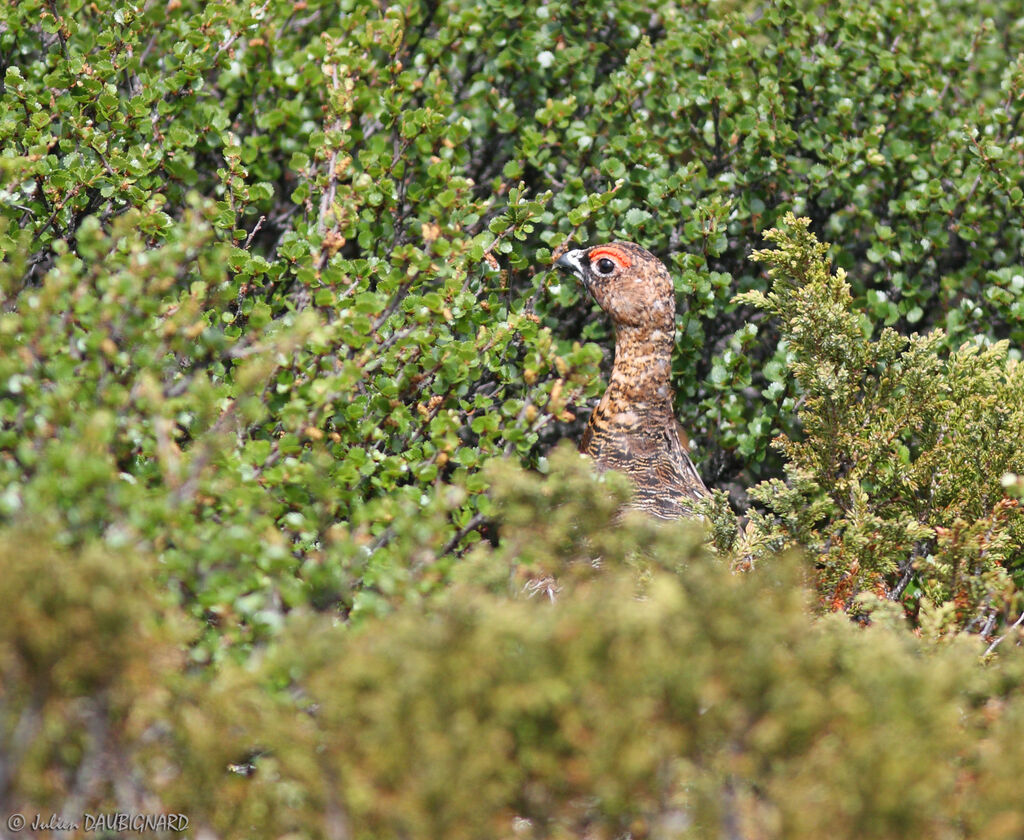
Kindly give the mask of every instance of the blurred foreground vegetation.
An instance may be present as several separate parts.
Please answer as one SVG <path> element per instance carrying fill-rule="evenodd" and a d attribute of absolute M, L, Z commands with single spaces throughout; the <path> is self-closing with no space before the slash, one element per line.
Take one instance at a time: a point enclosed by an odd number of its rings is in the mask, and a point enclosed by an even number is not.
<path fill-rule="evenodd" d="M 5 812 L 182 811 L 198 837 L 1018 837 L 1024 834 L 1020 618 L 1024 605 L 1024 437 L 1022 204 L 1024 200 L 1024 4 L 984 2 L 698 3 L 373 3 L 360 0 L 137 4 L 8 1 L 0 18 L 0 586 L 0 802 Z M 555 248 L 619 237 L 639 241 L 670 264 L 681 306 L 674 373 L 679 412 L 703 475 L 718 491 L 702 525 L 615 517 L 629 490 L 613 475 L 597 480 L 572 450 L 610 362 L 609 326 L 578 288 L 547 270 Z"/>
<path fill-rule="evenodd" d="M 407 603 L 389 617 L 349 629 L 326 616 L 294 612 L 278 637 L 250 662 L 196 671 L 185 662 L 180 643 L 194 632 L 153 580 L 153 559 L 127 553 L 67 552 L 38 535 L 6 533 L 1 592 L 14 609 L 0 639 L 4 686 L 5 761 L 14 763 L 5 804 L 73 815 L 100 807 L 188 814 L 193 827 L 220 837 L 808 837 L 1018 837 L 1024 826 L 1019 794 L 1024 728 L 1024 656 L 1010 643 L 996 665 L 981 667 L 975 637 L 959 636 L 942 643 L 908 634 L 898 607 L 878 608 L 867 630 L 839 615 L 814 621 L 800 562 L 779 559 L 756 573 L 736 575 L 701 548 L 702 531 L 690 523 L 658 524 L 633 514 L 612 525 L 608 516 L 625 496 L 622 484 L 597 481 L 574 451 L 555 452 L 549 480 L 507 465 L 494 473 L 497 502 L 513 528 L 534 527 L 530 537 L 498 549 L 478 545 L 460 565 L 459 578 L 429 607 Z M 558 600 L 520 595 L 524 578 L 552 574 L 559 582 Z"/>

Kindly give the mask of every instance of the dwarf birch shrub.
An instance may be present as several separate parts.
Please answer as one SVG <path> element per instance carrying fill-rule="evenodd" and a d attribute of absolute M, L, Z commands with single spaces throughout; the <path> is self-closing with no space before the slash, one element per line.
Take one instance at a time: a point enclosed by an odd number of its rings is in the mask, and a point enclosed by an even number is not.
<path fill-rule="evenodd" d="M 733 296 L 765 287 L 747 258 L 753 242 L 789 208 L 808 215 L 834 245 L 857 306 L 902 333 L 942 325 L 947 349 L 971 336 L 1020 339 L 1020 142 L 1022 27 L 1013 4 L 849 2 L 828 9 L 794 0 L 753 8 L 746 4 L 545 3 L 533 8 L 454 2 L 392 6 L 322 0 L 59 6 L 28 0 L 7 5 L 0 33 L 0 289 L 0 517 L 41 519 L 71 546 L 95 540 L 160 553 L 164 578 L 207 628 L 197 659 L 239 654 L 276 633 L 290 610 L 309 604 L 354 620 L 439 591 L 474 541 L 493 536 L 485 464 L 500 455 L 540 468 L 557 439 L 578 436 L 599 384 L 608 324 L 575 287 L 545 270 L 555 250 L 569 242 L 635 238 L 669 261 L 682 299 L 674 384 L 703 475 L 746 507 L 745 486 L 782 474 L 782 457 L 767 446 L 778 430 L 791 432 L 796 396 L 786 388 L 786 351 L 773 324 Z M 877 541 L 875 566 L 900 566 L 910 532 L 899 532 L 891 559 Z"/>
<path fill-rule="evenodd" d="M 161 552 L 168 579 L 214 633 L 196 656 L 212 656 L 272 635 L 289 609 L 306 603 L 357 617 L 444 582 L 450 562 L 478 536 L 489 510 L 479 467 L 496 453 L 537 461 L 540 432 L 573 418 L 567 407 L 594 390 L 598 348 L 557 341 L 510 286 L 508 258 L 525 267 L 523 245 L 545 203 L 508 181 L 481 194 L 466 144 L 472 121 L 450 111 L 459 85 L 436 67 L 445 37 L 425 39 L 417 17 L 320 6 L 178 7 L 169 24 L 155 24 L 150 10 L 126 6 L 111 18 L 89 8 L 66 14 L 32 3 L 14 8 L 1 34 L 7 56 L 3 130 L 6 199 L 0 229 L 5 312 L 2 326 L 3 515 L 42 519 L 72 545 L 100 537 L 112 546 L 149 546 Z M 455 33 L 476 26 L 476 12 L 452 13 Z M 277 29 L 276 60 L 264 66 Z M 600 209 L 608 199 L 596 194 L 587 206 Z"/>

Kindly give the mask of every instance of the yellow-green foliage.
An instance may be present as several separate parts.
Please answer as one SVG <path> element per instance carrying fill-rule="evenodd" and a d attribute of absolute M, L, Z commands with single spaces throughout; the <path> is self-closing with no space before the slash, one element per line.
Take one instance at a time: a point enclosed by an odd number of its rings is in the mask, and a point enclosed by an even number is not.
<path fill-rule="evenodd" d="M 42 531 L 6 530 L 0 540 L 0 594 L 5 610 L 0 632 L 0 750 L 5 776 L 0 796 L 8 814 L 30 804 L 60 813 L 62 807 L 83 807 L 87 802 L 114 801 L 119 791 L 128 796 L 136 787 L 132 762 L 157 716 L 165 711 L 166 677 L 181 670 L 185 657 L 179 646 L 187 639 L 185 619 L 156 596 L 152 581 L 155 565 L 125 552 L 117 555 L 96 547 L 73 553 L 57 548 Z M 133 797 L 124 804 L 141 807 L 147 800 Z"/>
<path fill-rule="evenodd" d="M 195 829 L 216 837 L 472 838 L 477 837 L 721 837 L 724 831 L 757 838 L 1015 838 L 1024 830 L 1024 810 L 1016 783 L 1024 763 L 1015 745 L 1024 734 L 1024 663 L 1010 640 L 1000 662 L 983 668 L 973 636 L 938 645 L 916 637 L 884 609 L 867 628 L 837 616 L 815 621 L 800 564 L 784 560 L 739 576 L 702 550 L 690 523 L 654 524 L 632 516 L 617 524 L 581 512 L 607 506 L 608 484 L 577 468 L 579 456 L 565 450 L 552 457 L 550 479 L 507 467 L 495 481 L 510 531 L 536 522 L 539 546 L 522 562 L 536 573 L 558 566 L 560 591 L 555 601 L 533 593 L 500 548 L 477 547 L 463 579 L 433 601 L 407 605 L 353 629 L 314 614 L 293 617 L 278 639 L 252 663 L 195 670 L 163 640 L 175 614 L 154 594 L 147 560 L 60 551 L 41 538 L 4 533 L 3 585 L 28 623 L 0 626 L 3 754 L 11 773 L 2 804 L 13 810 L 136 808 L 186 813 Z M 52 574 L 30 576 L 25 555 L 45 557 Z M 134 792 L 127 806 L 110 768 Z M 25 742 L 30 758 L 8 761 Z"/>
<path fill-rule="evenodd" d="M 800 399 L 800 432 L 778 440 L 787 460 L 787 483 L 773 479 L 751 490 L 751 496 L 765 505 L 775 518 L 756 515 L 748 535 L 760 546 L 801 546 L 817 556 L 820 597 L 834 608 L 852 607 L 859 592 L 902 600 L 915 615 L 922 601 L 933 608 L 943 604 L 949 625 L 990 632 L 1013 594 L 1011 575 L 1020 580 L 1024 567 L 1024 512 L 1017 501 L 1006 497 L 1003 476 L 1024 469 L 1024 368 L 1008 356 L 1008 342 L 973 341 L 947 352 L 942 331 L 905 337 L 886 327 L 873 339 L 870 323 L 854 309 L 844 270 L 831 271 L 826 248 L 810 233 L 809 220 L 789 216 L 783 228 L 765 234 L 775 248 L 754 253 L 754 259 L 767 266 L 771 291 L 746 293 L 741 299 L 777 317 Z"/>

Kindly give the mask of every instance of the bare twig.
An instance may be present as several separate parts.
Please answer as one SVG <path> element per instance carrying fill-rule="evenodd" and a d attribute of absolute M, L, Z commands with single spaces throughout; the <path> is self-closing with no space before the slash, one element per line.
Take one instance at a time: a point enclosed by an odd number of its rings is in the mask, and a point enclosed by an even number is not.
<path fill-rule="evenodd" d="M 266 215 L 261 215 L 251 232 L 249 234 L 244 245 L 244 250 L 248 250 L 255 235 L 261 228 L 266 219 Z"/>
<path fill-rule="evenodd" d="M 326 232 L 327 228 L 326 222 L 328 214 L 335 200 L 337 185 L 336 166 L 340 153 L 338 148 L 333 148 L 327 162 L 326 170 L 327 180 L 321 195 L 318 223 L 318 232 L 322 235 Z M 339 78 L 339 65 L 331 63 L 327 71 L 330 87 L 335 91 L 339 89 L 342 84 Z M 327 133 L 341 129 L 343 125 L 344 114 L 335 115 L 330 125 L 325 128 Z M 322 262 L 326 263 L 326 259 L 322 257 Z"/>
<path fill-rule="evenodd" d="M 991 654 L 1000 643 L 1009 636 L 1011 631 L 1021 626 L 1024 622 L 1024 612 L 1022 612 L 1021 616 L 1011 625 L 1004 634 L 1000 636 L 991 643 L 985 651 L 984 656 Z"/>

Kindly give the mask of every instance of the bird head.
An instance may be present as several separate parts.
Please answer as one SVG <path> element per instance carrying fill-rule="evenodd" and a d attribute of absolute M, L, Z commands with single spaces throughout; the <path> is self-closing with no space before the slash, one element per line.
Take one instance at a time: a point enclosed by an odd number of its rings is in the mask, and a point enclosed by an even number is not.
<path fill-rule="evenodd" d="M 624 242 L 614 242 L 588 248 L 568 251 L 555 262 L 555 266 L 576 276 L 617 326 L 656 329 L 674 329 L 675 301 L 673 282 L 665 266 L 650 252 L 635 244 Z"/>

